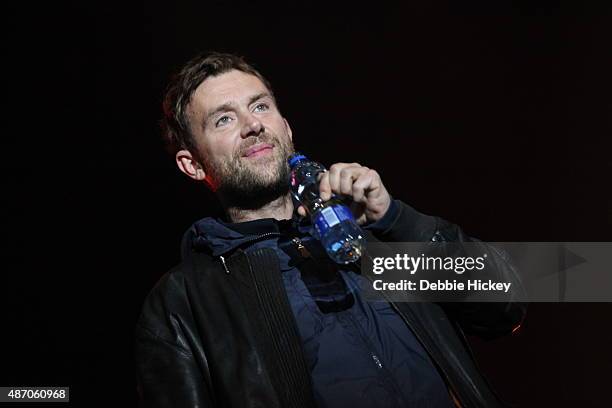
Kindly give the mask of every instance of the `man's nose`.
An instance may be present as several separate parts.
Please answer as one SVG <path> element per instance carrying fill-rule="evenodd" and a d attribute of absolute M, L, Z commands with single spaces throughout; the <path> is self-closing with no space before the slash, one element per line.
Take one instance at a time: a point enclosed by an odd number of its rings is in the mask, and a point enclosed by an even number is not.
<path fill-rule="evenodd" d="M 256 136 L 260 134 L 264 129 L 263 125 L 259 119 L 252 115 L 246 115 L 244 125 L 242 128 L 241 135 L 242 138 L 246 138 L 250 136 Z"/>

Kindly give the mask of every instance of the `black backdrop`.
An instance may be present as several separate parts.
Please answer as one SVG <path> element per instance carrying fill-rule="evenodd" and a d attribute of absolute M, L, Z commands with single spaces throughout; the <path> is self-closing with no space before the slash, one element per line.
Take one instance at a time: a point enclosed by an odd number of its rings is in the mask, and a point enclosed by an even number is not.
<path fill-rule="evenodd" d="M 198 50 L 235 51 L 254 63 L 273 82 L 282 110 L 292 126 L 297 147 L 327 165 L 339 161 L 356 161 L 378 170 L 391 193 L 424 212 L 438 215 L 459 224 L 470 234 L 489 241 L 610 241 L 612 222 L 610 185 L 611 16 L 605 9 L 503 2 L 497 4 L 436 1 L 399 7 L 377 4 L 343 6 L 328 4 L 278 7 L 224 2 L 112 5 L 94 4 L 6 6 L 2 27 L 3 76 L 2 171 L 5 189 L 2 200 L 3 242 L 0 294 L 2 299 L 0 385 L 69 385 L 74 406 L 130 406 L 136 404 L 131 334 L 143 299 L 156 280 L 177 262 L 180 234 L 195 220 L 218 210 L 212 195 L 180 174 L 161 146 L 158 127 L 161 96 L 167 77 Z M 501 395 L 520 406 L 609 406 L 607 377 L 612 366 L 612 307 L 608 304 L 532 304 L 522 331 L 517 335 L 487 343 L 473 339 L 478 359 Z"/>

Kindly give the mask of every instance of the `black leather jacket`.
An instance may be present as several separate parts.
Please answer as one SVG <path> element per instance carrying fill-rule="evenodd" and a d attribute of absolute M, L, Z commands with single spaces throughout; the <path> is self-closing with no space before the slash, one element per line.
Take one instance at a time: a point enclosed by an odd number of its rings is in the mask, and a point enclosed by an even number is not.
<path fill-rule="evenodd" d="M 308 369 L 304 357 L 300 338 L 281 278 L 276 255 L 272 249 L 263 248 L 247 254 L 239 249 L 224 259 L 214 258 L 205 252 L 193 251 L 182 263 L 162 277 L 146 299 L 136 330 L 136 358 L 138 387 L 142 407 L 315 407 Z M 509 333 L 524 317 L 526 305 L 519 303 L 419 303 L 399 302 L 392 305 L 412 330 L 432 359 L 458 403 L 464 407 L 494 407 L 503 405 L 478 370 L 462 332 L 492 337 Z M 368 236 L 368 241 L 408 242 L 437 240 L 454 241 L 472 241 L 457 226 L 437 217 L 423 215 L 404 203 L 399 202 L 400 211 L 387 231 Z M 489 259 L 497 263 L 496 279 L 520 283 L 512 266 L 504 254 L 488 246 Z"/>

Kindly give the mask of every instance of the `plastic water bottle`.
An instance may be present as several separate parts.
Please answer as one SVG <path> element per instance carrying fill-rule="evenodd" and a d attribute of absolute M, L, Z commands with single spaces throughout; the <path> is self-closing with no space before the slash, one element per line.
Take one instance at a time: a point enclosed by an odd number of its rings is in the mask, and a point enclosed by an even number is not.
<path fill-rule="evenodd" d="M 305 207 L 315 229 L 315 236 L 321 243 L 331 258 L 338 263 L 345 264 L 359 260 L 365 244 L 365 240 L 363 232 L 356 222 L 349 208 L 345 205 L 334 195 L 327 202 L 320 199 L 318 175 L 327 169 L 319 163 L 310 160 L 305 156 L 299 153 L 295 153 L 287 159 L 291 170 L 290 179 L 291 192 L 296 200 Z"/>

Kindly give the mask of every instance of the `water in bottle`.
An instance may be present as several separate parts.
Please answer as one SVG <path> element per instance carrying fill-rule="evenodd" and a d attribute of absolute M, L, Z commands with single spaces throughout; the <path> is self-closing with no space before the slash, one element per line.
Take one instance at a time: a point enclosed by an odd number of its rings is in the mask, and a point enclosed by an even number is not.
<path fill-rule="evenodd" d="M 328 201 L 323 201 L 319 195 L 319 174 L 326 171 L 325 167 L 319 163 L 310 160 L 305 156 L 299 153 L 294 153 L 288 160 L 291 170 L 290 181 L 291 191 L 294 198 L 302 204 L 311 218 L 315 231 L 315 236 L 326 250 L 328 254 L 335 262 L 343 264 L 357 261 L 360 257 L 365 245 L 365 238 L 363 232 L 356 222 L 349 208 L 335 195 Z"/>

